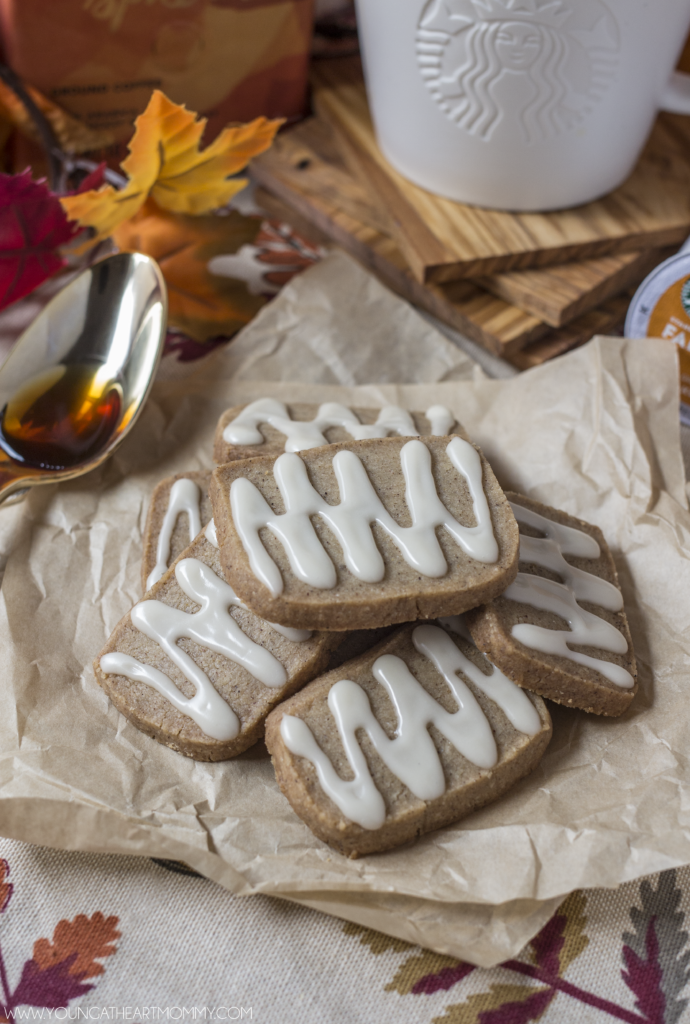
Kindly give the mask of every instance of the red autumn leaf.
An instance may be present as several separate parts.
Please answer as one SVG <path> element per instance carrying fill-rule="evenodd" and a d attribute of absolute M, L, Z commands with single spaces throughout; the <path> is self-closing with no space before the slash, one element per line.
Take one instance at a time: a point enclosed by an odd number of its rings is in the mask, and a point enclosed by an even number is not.
<path fill-rule="evenodd" d="M 105 171 L 107 166 L 105 162 L 101 162 L 82 180 L 78 188 L 69 193 L 71 195 L 81 194 L 92 190 L 99 189 L 105 182 Z"/>
<path fill-rule="evenodd" d="M 18 175 L 0 174 L 0 309 L 24 297 L 63 266 L 65 261 L 57 248 L 70 240 L 78 229 L 76 225 L 69 221 L 58 199 L 43 182 L 32 181 L 29 169 Z"/>
<path fill-rule="evenodd" d="M 97 959 L 113 955 L 116 951 L 115 942 L 121 936 L 116 927 L 119 918 L 112 916 L 104 919 L 103 913 L 97 912 L 90 919 L 83 915 L 78 915 L 72 922 L 65 920 L 60 921 L 55 929 L 52 943 L 46 938 L 36 940 L 33 950 L 33 959 L 40 969 L 44 971 L 57 964 L 70 960 L 69 973 L 81 980 L 102 974 L 104 969 Z"/>

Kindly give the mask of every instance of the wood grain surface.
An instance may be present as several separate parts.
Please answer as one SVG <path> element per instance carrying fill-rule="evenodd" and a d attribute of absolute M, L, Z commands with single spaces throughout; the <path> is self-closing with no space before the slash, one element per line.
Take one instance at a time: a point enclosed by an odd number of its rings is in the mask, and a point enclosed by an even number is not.
<path fill-rule="evenodd" d="M 415 279 L 397 243 L 386 231 L 388 221 L 343 163 L 327 125 L 314 119 L 282 134 L 271 149 L 252 163 L 252 174 L 268 192 L 259 193 L 260 204 L 271 214 L 291 222 L 295 227 L 319 241 L 325 238 L 335 241 L 373 272 L 391 289 L 497 355 L 513 360 L 526 346 L 531 346 L 523 361 L 527 365 L 534 365 L 589 339 L 595 331 L 605 333 L 621 326 L 628 300 L 612 305 L 606 304 L 594 320 L 588 315 L 578 317 L 564 329 L 554 330 L 542 320 L 491 294 L 471 280 L 425 285 Z M 543 350 L 532 346 L 539 341 L 549 344 Z M 328 174 L 322 175 L 323 164 L 328 164 Z"/>
<path fill-rule="evenodd" d="M 358 59 L 316 62 L 313 71 L 314 101 L 317 112 L 334 126 L 350 160 L 366 182 L 371 194 L 389 214 L 395 237 L 416 278 L 424 282 L 483 276 L 638 250 L 680 245 L 690 232 L 690 128 L 685 117 L 662 114 L 633 174 L 618 190 L 599 200 L 573 209 L 544 213 L 511 213 L 468 206 L 434 195 L 408 181 L 388 163 L 377 146 Z"/>
<path fill-rule="evenodd" d="M 602 257 L 598 259 L 555 265 L 551 267 L 522 271 L 516 271 L 476 279 L 477 283 L 495 295 L 556 327 L 560 327 L 598 306 L 603 302 L 637 286 L 653 268 L 677 250 L 677 246 Z"/>

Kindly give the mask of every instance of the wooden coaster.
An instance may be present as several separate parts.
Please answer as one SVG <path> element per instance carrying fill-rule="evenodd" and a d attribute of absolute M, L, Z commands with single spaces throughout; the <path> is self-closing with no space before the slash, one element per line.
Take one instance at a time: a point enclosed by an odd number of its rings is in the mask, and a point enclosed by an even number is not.
<path fill-rule="evenodd" d="M 598 201 L 572 209 L 547 213 L 510 213 L 467 206 L 429 193 L 408 181 L 387 163 L 376 143 L 359 62 L 355 59 L 316 62 L 313 68 L 314 100 L 317 112 L 334 126 L 352 162 L 391 219 L 399 245 L 417 280 L 438 282 L 587 259 L 644 248 L 680 245 L 690 232 L 690 126 L 687 118 L 665 114 L 660 116 L 634 173 L 619 189 Z"/>
<path fill-rule="evenodd" d="M 628 290 L 637 287 L 652 269 L 676 251 L 677 246 L 660 249 L 651 249 L 641 252 L 622 253 L 593 260 L 556 265 L 552 267 L 510 272 L 476 279 L 476 283 L 497 296 L 546 322 L 553 327 L 559 327 L 596 308 L 603 302 Z"/>
<path fill-rule="evenodd" d="M 253 174 L 273 195 L 258 196 L 261 205 L 274 215 L 295 222 L 294 210 L 328 238 L 337 242 L 377 275 L 388 287 L 494 353 L 513 362 L 529 345 L 529 350 L 520 361 L 520 368 L 535 365 L 587 341 L 595 333 L 610 333 L 622 326 L 630 296 L 607 303 L 593 319 L 590 313 L 580 317 L 561 330 L 554 330 L 537 318 L 491 295 L 470 281 L 459 281 L 441 285 L 423 285 L 414 278 L 395 242 L 381 230 L 361 222 L 343 209 L 342 198 L 349 189 L 362 208 L 367 201 L 354 179 L 331 165 L 330 186 L 340 201 L 328 200 L 306 187 L 303 192 L 297 186 L 302 179 L 298 176 L 320 158 L 301 141 L 287 142 L 297 133 L 295 129 L 279 139 L 271 150 L 253 163 Z M 287 162 L 280 158 L 286 144 L 290 146 L 294 160 L 283 176 Z"/>
<path fill-rule="evenodd" d="M 555 331 L 543 321 L 492 295 L 470 280 L 425 286 L 415 279 L 395 241 L 386 233 L 387 219 L 372 204 L 366 193 L 339 160 L 337 148 L 327 129 L 317 122 L 307 122 L 278 137 L 272 148 L 252 163 L 252 175 L 271 193 L 257 197 L 267 212 L 291 222 L 299 230 L 304 228 L 295 217 L 295 212 L 310 225 L 314 226 L 328 238 L 335 241 L 377 275 L 388 287 L 497 355 L 512 360 L 527 346 L 543 341 L 547 348 L 531 348 L 523 360 L 525 366 L 534 365 L 586 341 L 595 333 L 608 333 L 622 326 L 629 298 L 609 302 L 593 316 L 589 313 L 574 320 L 565 328 Z"/>
<path fill-rule="evenodd" d="M 254 162 L 255 174 L 267 187 L 288 201 L 290 193 L 306 202 L 322 200 L 323 206 L 311 211 L 317 221 L 326 208 L 347 213 L 360 224 L 366 224 L 389 236 L 395 232 L 386 213 L 345 164 L 336 136 L 328 123 L 319 118 L 311 118 L 278 137 L 271 149 Z M 624 254 L 541 269 L 514 272 L 477 279 L 474 283 L 547 325 L 560 327 L 627 289 L 636 287 L 651 269 L 674 250 L 666 249 Z"/>
<path fill-rule="evenodd" d="M 575 348 L 585 343 L 596 335 L 608 335 L 617 333 L 622 330 L 632 293 L 627 292 L 622 295 L 609 299 L 597 309 L 593 310 L 562 328 L 552 331 L 543 338 L 534 342 L 515 352 L 510 353 L 505 357 L 512 365 L 521 370 L 532 368 Z"/>

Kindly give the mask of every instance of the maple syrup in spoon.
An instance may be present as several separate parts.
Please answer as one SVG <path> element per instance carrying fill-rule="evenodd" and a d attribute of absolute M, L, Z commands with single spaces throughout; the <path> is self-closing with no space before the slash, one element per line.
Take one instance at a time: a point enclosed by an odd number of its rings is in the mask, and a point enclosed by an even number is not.
<path fill-rule="evenodd" d="M 14 460 L 27 466 L 50 470 L 63 470 L 81 465 L 102 452 L 114 434 L 122 412 L 122 389 L 116 382 L 99 380 L 100 365 L 61 364 L 37 375 L 23 386 L 3 408 L 0 420 L 0 447 Z"/>
<path fill-rule="evenodd" d="M 0 503 L 13 493 L 35 485 L 76 477 L 100 465 L 123 439 L 135 421 L 147 397 L 160 358 L 166 328 L 167 308 L 165 285 L 155 261 L 140 254 L 117 254 L 91 266 L 53 299 L 15 345 L 0 372 Z"/>

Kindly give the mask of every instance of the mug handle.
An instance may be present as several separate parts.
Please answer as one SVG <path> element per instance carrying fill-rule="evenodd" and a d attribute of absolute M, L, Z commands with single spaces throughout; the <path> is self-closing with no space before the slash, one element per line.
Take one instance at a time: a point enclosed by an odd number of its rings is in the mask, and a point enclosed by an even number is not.
<path fill-rule="evenodd" d="M 675 71 L 672 76 L 662 96 L 660 106 L 662 110 L 673 113 L 684 114 L 690 114 L 690 74 Z"/>

